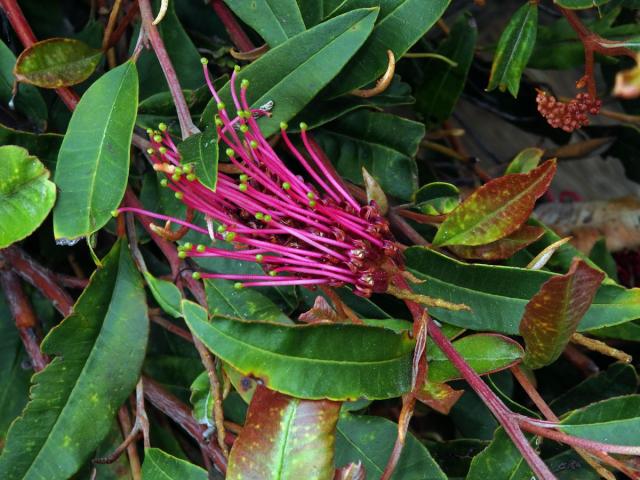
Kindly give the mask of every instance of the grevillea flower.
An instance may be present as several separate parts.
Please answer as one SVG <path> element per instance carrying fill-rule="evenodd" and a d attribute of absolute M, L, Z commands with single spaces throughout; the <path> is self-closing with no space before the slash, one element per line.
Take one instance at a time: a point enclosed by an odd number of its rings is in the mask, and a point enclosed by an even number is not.
<path fill-rule="evenodd" d="M 215 123 L 220 140 L 226 144 L 226 154 L 239 173 L 237 177 L 219 172 L 215 193 L 199 181 L 193 166 L 182 164 L 178 149 L 163 124 L 158 131 L 149 131 L 152 147 L 149 151 L 155 169 L 168 175 L 163 181 L 188 208 L 205 214 L 207 228 L 193 224 L 190 219 L 183 220 L 132 208 L 123 208 L 119 211 L 133 211 L 175 223 L 209 236 L 211 244 L 194 246 L 187 243 L 180 247 L 180 257 L 222 257 L 261 264 L 264 274 L 252 275 L 196 272 L 195 278 L 227 279 L 236 281 L 235 287 L 300 285 L 312 287 L 319 285 L 335 286 L 352 285 L 358 295 L 369 296 L 372 292 L 387 292 L 390 276 L 397 272 L 401 264 L 401 257 L 390 233 L 388 223 L 381 215 L 375 201 L 361 207 L 313 147 L 305 124 L 301 124 L 302 151 L 295 146 L 286 131 L 288 125 L 281 123 L 281 138 L 288 151 L 306 174 L 307 179 L 292 172 L 261 132 L 256 118 L 271 114 L 262 109 L 250 109 L 246 98 L 249 81 L 243 80 L 238 91 L 236 84 L 237 68 L 230 78 L 231 94 L 237 115 L 232 116 L 213 86 L 205 64 L 205 78 L 218 107 Z M 219 242 L 230 242 L 234 248 L 220 248 Z"/>

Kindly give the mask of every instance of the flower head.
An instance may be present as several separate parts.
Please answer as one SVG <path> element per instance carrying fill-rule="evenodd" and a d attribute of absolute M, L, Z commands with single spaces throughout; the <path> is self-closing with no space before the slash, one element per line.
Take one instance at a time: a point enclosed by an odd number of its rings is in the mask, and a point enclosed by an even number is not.
<path fill-rule="evenodd" d="M 219 273 L 197 273 L 196 277 L 235 280 L 237 288 L 253 286 L 316 285 L 340 286 L 350 284 L 358 294 L 366 296 L 387 290 L 390 275 L 398 269 L 401 259 L 386 222 L 374 202 L 364 206 L 359 205 L 315 148 L 304 124 L 300 124 L 303 152 L 296 147 L 287 133 L 287 124 L 281 124 L 281 137 L 288 151 L 297 161 L 308 179 L 294 173 L 262 134 L 256 118 L 271 114 L 265 109 L 250 109 L 247 100 L 248 81 L 243 80 L 238 91 L 236 84 L 237 68 L 230 78 L 230 89 L 236 114 L 232 115 L 213 86 L 205 64 L 205 78 L 218 107 L 215 123 L 219 139 L 226 144 L 226 155 L 239 173 L 235 175 L 219 173 L 215 192 L 201 184 L 192 165 L 182 164 L 178 149 L 163 124 L 158 131 L 150 131 L 152 147 L 149 151 L 156 170 L 166 173 L 166 184 L 189 209 L 201 212 L 206 217 L 207 229 L 183 220 L 146 212 L 145 214 L 179 224 L 209 236 L 212 244 L 194 246 L 187 243 L 180 247 L 180 257 L 222 257 L 259 263 L 264 271 L 264 275 L 243 275 Z M 220 241 L 229 242 L 234 248 L 226 249 L 215 245 Z M 121 211 L 136 210 L 124 207 Z"/>

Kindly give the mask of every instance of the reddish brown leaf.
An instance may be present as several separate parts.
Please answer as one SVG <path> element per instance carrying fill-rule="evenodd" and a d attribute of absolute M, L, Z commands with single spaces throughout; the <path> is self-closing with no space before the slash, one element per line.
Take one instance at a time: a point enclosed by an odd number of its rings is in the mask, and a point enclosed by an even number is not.
<path fill-rule="evenodd" d="M 550 160 L 526 174 L 513 174 L 504 176 L 491 181 L 478 189 L 456 208 L 441 225 L 434 239 L 434 244 L 439 246 L 452 245 L 464 245 L 471 246 L 484 245 L 506 237 L 520 228 L 529 217 L 538 198 L 546 192 L 556 171 L 556 160 Z"/>
<path fill-rule="evenodd" d="M 324 297 L 320 296 L 317 296 L 311 309 L 299 315 L 299 321 L 306 323 L 313 323 L 330 321 L 334 322 L 339 320 L 337 313 Z"/>
<path fill-rule="evenodd" d="M 591 304 L 598 289 L 605 276 L 603 272 L 591 268 L 584 261 L 575 258 L 567 274 L 553 277 L 545 282 L 541 287 L 539 292 L 528 302 L 520 326 L 520 333 L 525 340 L 526 348 L 525 363 L 532 368 L 540 368 L 553 362 L 559 357 L 579 323 Z"/>
<path fill-rule="evenodd" d="M 247 417 L 243 430 L 235 441 L 230 455 L 227 476 L 227 480 L 265 480 L 287 478 L 296 478 L 332 479 L 334 475 L 333 457 L 335 438 L 335 430 L 341 403 L 327 400 L 302 400 L 272 391 L 260 385 L 256 390 L 248 410 Z"/>
<path fill-rule="evenodd" d="M 446 383 L 436 383 L 427 381 L 424 384 L 422 389 L 416 393 L 416 398 L 423 403 L 440 413 L 446 415 L 448 415 L 451 409 L 460 398 L 464 392 L 463 390 L 456 390 Z"/>
<path fill-rule="evenodd" d="M 523 225 L 522 227 L 506 237 L 485 245 L 474 246 L 452 245 L 448 247 L 454 254 L 461 258 L 467 259 L 491 261 L 506 259 L 525 247 L 538 240 L 544 233 L 544 228 L 527 225 Z"/>

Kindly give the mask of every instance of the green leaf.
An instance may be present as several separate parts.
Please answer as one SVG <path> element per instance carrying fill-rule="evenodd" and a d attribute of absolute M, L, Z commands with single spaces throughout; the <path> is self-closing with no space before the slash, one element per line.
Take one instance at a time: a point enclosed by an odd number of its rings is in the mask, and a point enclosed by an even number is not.
<path fill-rule="evenodd" d="M 47 107 L 38 89 L 28 84 L 24 84 L 19 87 L 17 95 L 13 102 L 16 110 L 24 115 L 32 122 L 39 131 L 43 131 L 46 127 L 47 113 Z M 9 105 L 13 97 L 13 85 L 15 80 L 13 69 L 16 63 L 16 58 L 11 50 L 0 39 L 0 103 Z M 6 142 L 0 142 L 0 144 L 6 144 Z"/>
<path fill-rule="evenodd" d="M 540 368 L 554 362 L 564 350 L 570 339 L 584 315 L 589 308 L 605 276 L 602 272 L 593 269 L 579 259 L 575 259 L 567 274 L 555 276 L 546 281 L 526 305 L 524 315 L 518 329 L 525 342 L 526 350 L 525 363 L 531 368 Z"/>
<path fill-rule="evenodd" d="M 202 86 L 204 81 L 200 60 L 201 56 L 182 25 L 175 11 L 175 2 L 170 1 L 164 19 L 156 26 L 164 42 L 167 53 L 177 74 L 182 89 L 196 89 Z M 153 50 L 143 49 L 136 63 L 140 77 L 140 98 L 145 99 L 154 94 L 167 91 L 168 86 L 161 67 Z M 160 4 L 160 0 L 153 0 L 154 11 L 158 11 Z M 137 38 L 139 34 L 139 24 L 133 33 L 132 38 Z M 130 53 L 134 52 L 135 42 L 130 42 Z"/>
<path fill-rule="evenodd" d="M 638 431 L 640 431 L 640 395 L 627 395 L 629 396 L 616 397 L 592 404 L 571 413 L 560 421 L 560 430 L 568 434 L 582 438 L 613 444 L 633 446 L 638 446 Z"/>
<path fill-rule="evenodd" d="M 527 301 L 537 293 L 544 282 L 559 275 L 544 271 L 535 271 L 519 268 L 477 264 L 472 265 L 459 262 L 424 247 L 411 247 L 405 251 L 406 264 L 412 273 L 426 282 L 412 286 L 415 292 L 449 301 L 468 305 L 472 311 L 453 312 L 438 308 L 430 308 L 430 312 L 437 318 L 442 321 L 474 330 L 485 330 L 516 335 Z M 577 331 L 586 331 L 601 327 L 620 324 L 640 318 L 640 289 L 627 289 L 611 284 L 602 284 L 591 307 L 580 323 Z"/>
<path fill-rule="evenodd" d="M 270 101 L 275 102 L 271 118 L 262 118 L 259 122 L 262 133 L 267 137 L 280 130 L 280 122 L 287 122 L 306 106 L 327 83 L 332 80 L 363 43 L 370 33 L 379 9 L 358 9 L 332 19 L 304 32 L 272 49 L 243 69 L 237 76 L 238 85 L 245 78 L 251 82 L 247 92 L 248 102 L 254 109 Z M 216 110 L 216 102 L 213 98 L 203 113 L 203 118 L 208 126 L 212 124 Z M 230 93 L 230 87 L 228 83 L 221 91 L 220 95 L 227 106 L 233 105 Z"/>
<path fill-rule="evenodd" d="M 50 171 L 54 170 L 59 149 L 63 139 L 63 135 L 51 133 L 41 134 L 37 134 L 25 131 L 15 130 L 4 125 L 0 124 L 0 145 L 16 145 L 25 148 L 33 155 L 39 158 Z"/>
<path fill-rule="evenodd" d="M 53 206 L 56 195 L 55 185 L 49 179 L 49 172 L 39 160 L 22 147 L 10 145 L 0 146 L 0 248 L 4 248 L 30 235 L 44 220 Z"/>
<path fill-rule="evenodd" d="M 265 41 L 272 48 L 284 42 L 299 33 L 305 31 L 306 27 L 296 0 L 256 0 L 249 2 L 242 0 L 225 0 L 226 4 L 233 10 L 235 14 L 258 33 Z"/>
<path fill-rule="evenodd" d="M 259 386 L 253 395 L 242 431 L 235 441 L 229 457 L 229 463 L 226 478 L 230 480 L 255 479 L 266 480 L 279 480 L 284 478 L 299 479 L 333 479 L 334 468 L 333 455 L 335 439 L 335 429 L 340 409 L 340 403 L 327 400 L 302 400 L 269 390 L 263 386 Z"/>
<path fill-rule="evenodd" d="M 297 0 L 298 7 L 300 11 L 307 29 L 316 25 L 322 21 L 323 17 L 324 9 L 323 0 Z"/>
<path fill-rule="evenodd" d="M 338 467 L 353 462 L 362 462 L 367 474 L 367 480 L 379 480 L 391 453 L 398 429 L 396 424 L 385 418 L 373 416 L 342 414 L 337 424 L 335 463 Z M 395 471 L 391 478 L 393 480 L 446 480 L 447 476 L 443 473 L 426 448 L 413 434 L 409 432 Z"/>
<path fill-rule="evenodd" d="M 59 191 L 58 200 L 54 209 L 54 238 L 73 240 L 93 233 L 105 225 L 111 217 L 111 212 L 118 206 L 124 195 L 129 170 L 130 148 L 138 100 L 138 78 L 135 64 L 129 61 L 100 77 L 83 95 L 74 112 L 59 152 L 55 181 Z"/>
<path fill-rule="evenodd" d="M 142 478 L 145 480 L 208 480 L 208 476 L 207 471 L 195 465 L 172 456 L 156 448 L 149 448 L 145 450 L 144 461 L 142 471 Z"/>
<path fill-rule="evenodd" d="M 361 110 L 349 114 L 327 125 L 320 130 L 314 132 L 316 140 L 334 163 L 339 173 L 348 180 L 363 186 L 362 167 L 366 169 L 382 187 L 387 194 L 406 200 L 410 199 L 417 187 L 417 166 L 413 158 L 424 135 L 425 131 L 422 124 L 390 114 Z"/>
<path fill-rule="evenodd" d="M 607 248 L 606 242 L 606 238 L 603 237 L 597 240 L 589 253 L 589 259 L 595 263 L 612 279 L 617 282 L 618 280 L 617 269 L 617 265 L 614 258 L 611 253 Z"/>
<path fill-rule="evenodd" d="M 439 215 L 448 214 L 457 207 L 460 201 L 460 191 L 455 185 L 444 182 L 433 182 L 420 187 L 415 193 L 413 199 L 416 208 L 420 210 L 423 214 L 430 215 Z"/>
<path fill-rule="evenodd" d="M 494 57 L 487 91 L 491 91 L 497 87 L 503 92 L 508 88 L 513 97 L 517 97 L 520 84 L 520 79 L 532 53 L 535 45 L 538 25 L 538 4 L 533 2 L 527 2 L 513 15 L 501 36 Z"/>
<path fill-rule="evenodd" d="M 17 81 L 28 83 L 45 88 L 57 88 L 75 85 L 87 79 L 94 71 L 100 61 L 102 54 L 101 50 L 95 49 L 87 45 L 82 41 L 69 38 L 52 38 L 35 43 L 24 50 L 18 57 L 14 71 Z"/>
<path fill-rule="evenodd" d="M 145 353 L 148 333 L 147 310 L 143 286 L 126 245 L 119 241 L 103 261 L 103 266 L 92 275 L 89 285 L 80 296 L 71 315 L 50 331 L 41 346 L 44 353 L 56 357 L 43 371 L 34 375 L 30 401 L 22 414 L 9 431 L 6 446 L 0 459 L 0 477 L 4 480 L 43 478 L 50 480 L 65 480 L 71 477 L 91 455 L 109 431 L 117 410 L 135 386 Z"/>
<path fill-rule="evenodd" d="M 179 289 L 171 282 L 157 278 L 148 272 L 143 272 L 144 277 L 154 298 L 160 307 L 168 314 L 175 318 L 179 318 L 182 317 L 180 303 L 182 299 L 182 295 Z"/>
<path fill-rule="evenodd" d="M 477 36 L 477 26 L 475 20 L 467 15 L 461 15 L 452 28 L 450 34 L 438 48 L 437 53 L 448 58 L 457 64 L 455 67 L 439 59 L 419 60 L 421 69 L 425 74 L 426 79 L 416 90 L 417 108 L 427 122 L 438 125 L 450 117 L 464 87 L 467 75 L 473 59 Z"/>
<path fill-rule="evenodd" d="M 544 150 L 534 147 L 523 149 L 518 153 L 509 164 L 504 174 L 524 173 L 528 173 L 537 167 L 544 154 Z"/>
<path fill-rule="evenodd" d="M 442 15 L 449 4 L 449 0 L 431 0 L 426 3 L 422 0 L 389 0 L 380 3 L 380 14 L 371 35 L 363 47 L 339 76 L 332 83 L 330 89 L 331 96 L 335 97 L 365 85 L 377 79 L 386 71 L 388 64 L 387 50 L 391 50 L 394 54 L 396 59 L 400 59 L 435 23 Z M 339 12 L 347 11 L 361 4 L 361 0 L 348 0 L 340 5 Z"/>
<path fill-rule="evenodd" d="M 525 354 L 522 348 L 516 341 L 504 336 L 495 334 L 474 334 L 453 342 L 456 349 L 465 359 L 470 366 L 480 375 L 491 373 L 508 368 L 519 362 Z M 430 382 L 445 382 L 456 379 L 461 378 L 461 374 L 440 349 L 433 345 L 428 354 L 428 378 Z"/>
<path fill-rule="evenodd" d="M 556 160 L 549 160 L 539 167 L 527 174 L 512 174 L 492 180 L 476 190 L 452 212 L 440 226 L 433 242 L 437 246 L 454 245 L 465 245 L 472 246 L 486 244 L 507 236 L 517 230 L 529 217 L 537 199 L 545 193 L 556 171 Z"/>
<path fill-rule="evenodd" d="M 586 9 L 595 7 L 599 7 L 609 2 L 611 0 L 554 0 L 554 3 L 564 8 L 571 9 Z"/>
<path fill-rule="evenodd" d="M 278 324 L 240 321 L 222 318 L 208 321 L 206 311 L 192 302 L 182 301 L 184 317 L 192 332 L 217 356 L 244 374 L 262 379 L 268 388 L 301 398 L 315 399 L 354 400 L 362 397 L 376 399 L 396 397 L 410 390 L 411 365 L 413 342 L 405 335 L 398 335 L 387 329 L 350 324 L 317 324 L 301 326 L 287 326 Z"/>
<path fill-rule="evenodd" d="M 501 427 L 495 433 L 494 438 L 484 451 L 481 452 L 473 458 L 466 480 L 486 480 L 491 479 L 530 480 L 533 474 L 522 456 L 522 455 Z"/>
<path fill-rule="evenodd" d="M 263 321 L 286 324 L 292 324 L 291 319 L 284 314 L 278 306 L 256 289 L 249 288 L 245 289 L 238 289 L 234 287 L 234 282 L 230 281 L 217 279 L 218 280 L 204 280 L 205 287 L 209 309 L 209 314 L 213 316 L 226 316 L 249 320 Z"/>
<path fill-rule="evenodd" d="M 608 369 L 586 379 L 574 387 L 568 390 L 553 400 L 550 404 L 551 409 L 558 415 L 562 415 L 570 410 L 586 406 L 593 402 L 619 396 L 632 394 L 636 392 L 638 387 L 638 377 L 635 368 L 629 364 L 617 363 L 613 363 Z"/>
<path fill-rule="evenodd" d="M 201 184 L 213 191 L 216 189 L 218 174 L 218 157 L 219 153 L 217 132 L 215 128 L 209 128 L 204 131 L 192 135 L 179 144 L 178 149 L 181 156 L 181 162 L 183 165 L 192 164 L 196 175 Z"/>
<path fill-rule="evenodd" d="M 545 230 L 541 227 L 531 226 L 525 224 L 508 236 L 485 245 L 475 246 L 449 246 L 448 249 L 455 253 L 458 257 L 466 259 L 475 259 L 489 261 L 501 260 L 509 258 L 516 253 L 542 237 Z"/>

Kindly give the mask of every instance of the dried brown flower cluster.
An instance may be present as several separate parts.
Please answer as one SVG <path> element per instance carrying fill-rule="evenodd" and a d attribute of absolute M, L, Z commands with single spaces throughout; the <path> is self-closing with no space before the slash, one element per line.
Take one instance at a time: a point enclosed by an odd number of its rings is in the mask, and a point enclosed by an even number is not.
<path fill-rule="evenodd" d="M 538 90 L 538 94 L 536 98 L 538 110 L 544 118 L 545 117 L 550 125 L 555 128 L 560 128 L 568 132 L 571 132 L 589 124 L 589 119 L 588 115 L 595 115 L 599 113 L 602 101 L 585 92 L 578 93 L 576 97 L 567 102 L 560 101 L 550 94 L 542 90 Z"/>

